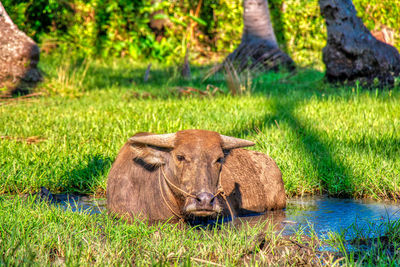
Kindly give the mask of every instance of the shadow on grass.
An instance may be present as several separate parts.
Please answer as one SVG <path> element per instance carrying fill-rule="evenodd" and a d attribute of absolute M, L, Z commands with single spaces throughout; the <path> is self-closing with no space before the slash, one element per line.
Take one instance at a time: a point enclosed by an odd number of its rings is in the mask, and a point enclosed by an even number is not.
<path fill-rule="evenodd" d="M 80 193 L 82 194 L 95 192 L 102 180 L 105 175 L 107 175 L 106 171 L 110 168 L 113 161 L 113 159 L 99 155 L 92 156 L 88 156 L 87 162 L 83 162 L 77 166 L 71 171 L 67 172 L 63 174 L 64 180 L 63 187 L 66 192 Z"/>
<path fill-rule="evenodd" d="M 285 100 L 280 101 L 278 98 L 274 98 L 274 109 L 271 115 L 265 116 L 263 122 L 256 126 L 255 129 L 261 129 L 265 127 L 276 127 L 276 125 L 288 125 L 295 139 L 300 140 L 300 149 L 306 152 L 305 154 L 307 158 L 303 160 L 311 162 L 320 180 L 320 184 L 323 191 L 322 193 L 328 193 L 333 196 L 340 197 L 349 197 L 354 192 L 351 181 L 353 178 L 352 170 L 346 167 L 344 163 L 334 157 L 333 153 L 330 152 L 327 144 L 319 137 L 320 133 L 305 126 L 293 112 L 298 104 L 296 101 L 292 102 Z M 252 131 L 248 129 L 238 129 L 228 133 L 228 135 L 237 136 L 241 136 L 249 134 Z"/>
<path fill-rule="evenodd" d="M 337 87 L 327 84 L 324 80 L 323 73 L 314 70 L 306 69 L 293 76 L 289 76 L 276 80 L 272 79 L 263 87 L 258 88 L 255 93 L 262 93 L 266 95 L 270 101 L 268 108 L 269 111 L 267 115 L 259 121 L 258 125 L 251 125 L 251 128 L 247 125 L 243 128 L 232 129 L 225 134 L 236 136 L 245 136 L 253 133 L 259 129 L 275 127 L 282 125 L 288 126 L 294 141 L 300 140 L 299 145 L 295 149 L 299 151 L 304 151 L 303 155 L 305 155 L 304 161 L 311 163 L 320 183 L 321 193 L 327 193 L 331 196 L 340 197 L 352 197 L 357 190 L 354 187 L 354 181 L 360 181 L 364 179 L 355 174 L 355 171 L 339 158 L 334 150 L 338 147 L 347 147 L 354 151 L 361 153 L 370 153 L 376 156 L 391 160 L 395 160 L 398 156 L 400 152 L 400 141 L 398 138 L 389 136 L 372 137 L 367 135 L 357 140 L 352 141 L 348 140 L 324 140 L 323 136 L 324 132 L 313 127 L 313 121 L 305 121 L 296 114 L 296 110 L 312 99 L 318 99 L 325 100 L 338 97 L 339 99 L 351 100 L 357 93 L 352 92 L 352 87 Z M 365 93 L 369 94 L 369 89 L 360 89 Z"/>
<path fill-rule="evenodd" d="M 323 73 L 313 70 L 305 70 L 306 77 L 310 74 L 316 78 L 306 79 L 310 81 L 304 88 L 301 83 L 296 85 L 296 79 L 287 85 L 278 84 L 271 83 L 271 88 L 261 89 L 263 93 L 268 94 L 272 104 L 271 113 L 267 115 L 260 121 L 259 125 L 253 125 L 253 129 L 248 128 L 231 130 L 227 135 L 238 136 L 244 136 L 258 129 L 262 129 L 266 127 L 279 127 L 279 125 L 285 125 L 289 126 L 291 133 L 295 136 L 295 140 L 299 140 L 300 146 L 298 149 L 306 152 L 304 161 L 310 161 L 320 180 L 321 193 L 329 193 L 329 195 L 339 197 L 349 197 L 354 192 L 352 183 L 353 175 L 353 171 L 342 162 L 335 158 L 334 154 L 330 151 L 329 147 L 320 136 L 321 133 L 309 126 L 304 124 L 301 119 L 296 116 L 295 111 L 299 105 L 312 97 L 319 97 L 320 95 L 331 96 L 338 96 L 341 92 L 318 88 L 318 84 L 323 80 Z"/>
<path fill-rule="evenodd" d="M 180 66 L 164 66 L 160 64 L 155 64 L 151 67 L 148 81 L 144 82 L 147 65 L 126 59 L 98 60 L 68 59 L 62 60 L 62 57 L 47 57 L 41 63 L 42 69 L 46 70 L 48 80 L 57 79 L 57 77 L 66 75 L 75 80 L 77 79 L 77 73 L 81 74 L 86 73 L 78 77 L 82 82 L 82 88 L 87 91 L 102 90 L 117 87 L 120 89 L 126 89 L 134 91 L 144 91 L 153 94 L 158 97 L 170 96 L 171 92 L 168 89 L 181 86 L 202 87 L 204 74 L 211 66 L 191 66 L 192 72 L 192 79 L 188 80 L 182 80 Z M 223 84 L 224 80 L 220 79 L 218 86 Z"/>

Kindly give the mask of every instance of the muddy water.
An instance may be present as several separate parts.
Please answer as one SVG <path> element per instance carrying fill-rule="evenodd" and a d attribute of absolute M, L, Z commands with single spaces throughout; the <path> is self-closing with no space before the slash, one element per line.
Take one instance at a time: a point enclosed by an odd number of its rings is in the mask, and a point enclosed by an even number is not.
<path fill-rule="evenodd" d="M 341 199 L 322 197 L 311 197 L 307 198 L 301 198 L 289 199 L 285 210 L 280 212 L 274 212 L 260 215 L 256 214 L 249 216 L 238 218 L 233 222 L 237 225 L 245 223 L 254 224 L 260 221 L 268 220 L 278 225 L 277 230 L 283 230 L 283 234 L 291 234 L 298 229 L 302 229 L 306 235 L 312 229 L 321 237 L 326 237 L 328 232 L 336 232 L 345 231 L 346 237 L 351 238 L 357 234 L 362 234 L 366 237 L 375 237 L 379 235 L 383 235 L 386 231 L 387 222 L 400 219 L 400 205 L 392 202 L 379 202 L 368 200 Z M 54 195 L 53 201 L 65 209 L 75 211 L 86 212 L 92 214 L 99 213 L 105 209 L 106 199 L 95 199 L 83 196 Z"/>
<path fill-rule="evenodd" d="M 346 237 L 349 238 L 355 237 L 356 234 L 361 234 L 365 237 L 375 237 L 379 235 L 383 235 L 387 230 L 387 222 L 400 219 L 400 204 L 391 202 L 378 202 L 370 200 L 339 199 L 335 198 L 316 197 L 311 198 L 290 199 L 285 212 L 287 225 L 285 230 L 288 232 L 301 228 L 308 232 L 311 226 L 319 236 L 326 237 L 328 232 L 337 232 L 344 231 Z"/>
<path fill-rule="evenodd" d="M 97 214 L 101 212 L 106 209 L 106 199 L 98 199 L 85 196 L 77 195 L 71 195 L 60 194 L 56 195 L 52 195 L 51 201 L 66 210 L 70 210 L 74 212 L 82 212 L 90 214 Z"/>

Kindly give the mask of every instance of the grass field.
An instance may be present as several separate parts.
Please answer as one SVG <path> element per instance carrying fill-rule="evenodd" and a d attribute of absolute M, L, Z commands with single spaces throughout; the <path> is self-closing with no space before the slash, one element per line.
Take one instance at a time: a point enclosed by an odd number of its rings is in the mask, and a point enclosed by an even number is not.
<path fill-rule="evenodd" d="M 365 90 L 354 87 L 332 87 L 323 82 L 323 73 L 312 70 L 301 70 L 295 75 L 274 73 L 256 77 L 251 83 L 244 81 L 245 93 L 239 97 L 223 93 L 213 97 L 177 97 L 177 87 L 188 86 L 204 90 L 209 83 L 225 92 L 229 91 L 222 76 L 200 83 L 205 71 L 199 68 L 194 71 L 192 82 L 179 79 L 178 70 L 154 67 L 148 83 L 143 83 L 145 66 L 136 66 L 127 61 L 68 63 L 57 62 L 52 59 L 46 59 L 41 63 L 48 80 L 40 87 L 54 95 L 28 101 L 16 101 L 0 106 L 0 162 L 1 166 L 0 193 L 20 194 L 34 192 L 43 185 L 56 192 L 78 192 L 92 194 L 102 194 L 106 187 L 106 178 L 110 167 L 119 149 L 130 136 L 139 131 L 165 133 L 192 128 L 213 130 L 224 134 L 248 139 L 256 142 L 254 149 L 268 154 L 275 159 L 282 172 L 288 196 L 311 194 L 328 194 L 334 196 L 385 198 L 398 198 L 400 194 L 400 92 L 398 88 L 391 90 Z"/>
<path fill-rule="evenodd" d="M 192 227 L 182 224 L 160 224 L 149 226 L 141 222 L 130 224 L 110 219 L 107 214 L 91 215 L 63 210 L 42 202 L 36 203 L 33 198 L 0 198 L 0 265 L 10 266 L 33 265 L 47 265 L 51 263 L 55 265 L 80 266 L 93 265 L 106 266 L 127 265 L 156 265 L 161 266 L 175 263 L 186 266 L 196 265 L 207 266 L 234 266 L 248 264 L 253 267 L 255 264 L 294 265 L 304 262 L 314 263 L 318 265 L 333 263 L 340 258 L 333 253 L 323 252 L 317 252 L 321 241 L 315 236 L 306 239 L 300 234 L 289 237 L 285 237 L 275 234 L 272 226 L 266 222 L 253 225 L 244 224 L 239 228 L 233 227 L 229 224 L 221 224 L 220 227 L 208 228 Z M 308 249 L 299 249 L 298 246 L 304 246 Z"/>
<path fill-rule="evenodd" d="M 239 231 L 227 226 L 220 230 L 203 230 L 167 224 L 151 226 L 140 223 L 130 225 L 108 218 L 106 214 L 91 216 L 79 213 L 66 212 L 43 203 L 36 203 L 33 199 L 14 196 L 37 192 L 42 185 L 54 192 L 84 193 L 95 196 L 104 196 L 108 171 L 120 148 L 129 137 L 139 131 L 164 133 L 193 128 L 207 129 L 257 142 L 252 149 L 270 154 L 282 171 L 288 197 L 310 194 L 326 194 L 332 196 L 383 199 L 399 199 L 400 192 L 400 88 L 377 90 L 362 89 L 356 85 L 335 87 L 324 82 L 323 73 L 310 69 L 299 70 L 296 74 L 274 73 L 242 78 L 238 87 L 243 91 L 241 95 L 232 96 L 223 76 L 219 74 L 202 83 L 206 68 L 196 67 L 192 69 L 193 79 L 189 81 L 181 79 L 176 68 L 153 66 L 147 84 L 142 81 L 147 66 L 122 59 L 105 61 L 78 61 L 48 57 L 41 60 L 41 68 L 46 74 L 45 81 L 36 89 L 47 96 L 0 101 L 0 265 L 41 264 L 49 263 L 73 265 L 108 264 L 153 264 L 212 265 L 216 264 L 233 265 L 249 263 L 269 264 L 271 259 L 277 259 L 276 264 L 296 265 L 304 261 L 330 265 L 337 261 L 351 265 L 361 258 L 341 251 L 341 237 L 331 239 L 340 254 L 317 254 L 318 243 L 314 240 L 303 241 L 300 237 L 294 237 L 302 245 L 305 241 L 311 250 L 296 250 L 296 244 L 274 234 L 272 228 L 265 229 L 262 224 Z M 220 89 L 216 96 L 200 96 L 197 92 L 183 97 L 178 92 L 189 87 L 205 91 L 209 84 Z M 380 254 L 382 263 L 389 264 L 399 261 L 397 254 L 388 257 L 385 250 L 376 250 L 365 262 Z M 261 248 L 253 237 L 261 234 L 268 240 Z M 289 252 L 273 250 L 283 246 L 289 247 Z M 390 239 L 397 245 L 397 234 Z"/>

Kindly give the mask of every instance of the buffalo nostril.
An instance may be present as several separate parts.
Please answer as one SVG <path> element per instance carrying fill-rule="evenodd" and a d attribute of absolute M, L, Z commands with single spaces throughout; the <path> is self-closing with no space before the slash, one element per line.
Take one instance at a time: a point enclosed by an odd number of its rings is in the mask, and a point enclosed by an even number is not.
<path fill-rule="evenodd" d="M 214 204 L 215 196 L 213 196 L 210 202 L 211 206 L 212 205 Z"/>
<path fill-rule="evenodd" d="M 196 196 L 196 201 L 197 201 L 199 205 L 204 206 L 208 205 L 212 205 L 214 201 L 214 195 L 210 193 L 204 192 L 202 192 Z"/>

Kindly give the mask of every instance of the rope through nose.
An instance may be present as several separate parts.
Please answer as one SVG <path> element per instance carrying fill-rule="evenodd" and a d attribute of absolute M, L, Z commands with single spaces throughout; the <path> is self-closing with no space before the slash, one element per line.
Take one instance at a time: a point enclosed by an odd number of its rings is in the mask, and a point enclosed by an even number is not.
<path fill-rule="evenodd" d="M 159 178 L 160 189 L 162 194 L 163 199 L 166 204 L 173 214 L 175 214 L 177 217 L 182 218 L 181 216 L 177 215 L 177 213 L 173 211 L 171 207 L 169 206 L 164 197 L 162 188 L 161 187 L 161 181 L 160 172 L 162 172 L 164 178 L 169 185 L 173 187 L 184 195 L 192 198 L 197 199 L 197 196 L 195 196 L 185 191 L 174 184 L 168 179 L 162 167 L 160 167 Z M 220 171 L 218 179 L 219 183 L 217 193 L 213 195 L 213 199 L 219 195 L 223 198 L 227 206 L 231 216 L 233 222 L 235 218 L 233 211 L 227 198 L 224 191 L 223 191 L 221 183 L 221 173 Z"/>
<path fill-rule="evenodd" d="M 225 193 L 222 188 L 219 188 L 217 192 L 214 196 L 215 197 L 219 196 L 217 195 L 221 195 L 221 196 L 224 200 L 227 206 L 231 216 L 232 220 L 232 223 L 235 217 L 234 214 L 225 194 Z"/>
<path fill-rule="evenodd" d="M 172 208 L 168 203 L 165 197 L 164 196 L 163 190 L 161 184 L 161 171 L 159 171 L 159 183 L 161 195 L 164 201 L 164 202 L 171 212 L 176 216 L 182 220 L 183 220 L 183 217 L 172 209 Z M 161 167 L 160 168 L 161 170 Z"/>
<path fill-rule="evenodd" d="M 223 190 L 221 182 L 221 172 L 223 171 L 220 171 L 218 178 L 218 188 L 217 193 L 213 196 L 216 197 L 219 195 L 223 198 L 227 206 L 230 213 L 232 220 L 232 224 L 235 218 L 233 211 L 228 200 L 227 199 L 225 192 Z"/>
<path fill-rule="evenodd" d="M 197 197 L 181 189 L 177 186 L 172 183 L 167 177 L 162 167 L 160 167 L 161 171 L 163 174 L 164 178 L 167 182 L 169 185 L 173 187 L 184 195 L 188 196 L 189 197 L 197 199 Z"/>

